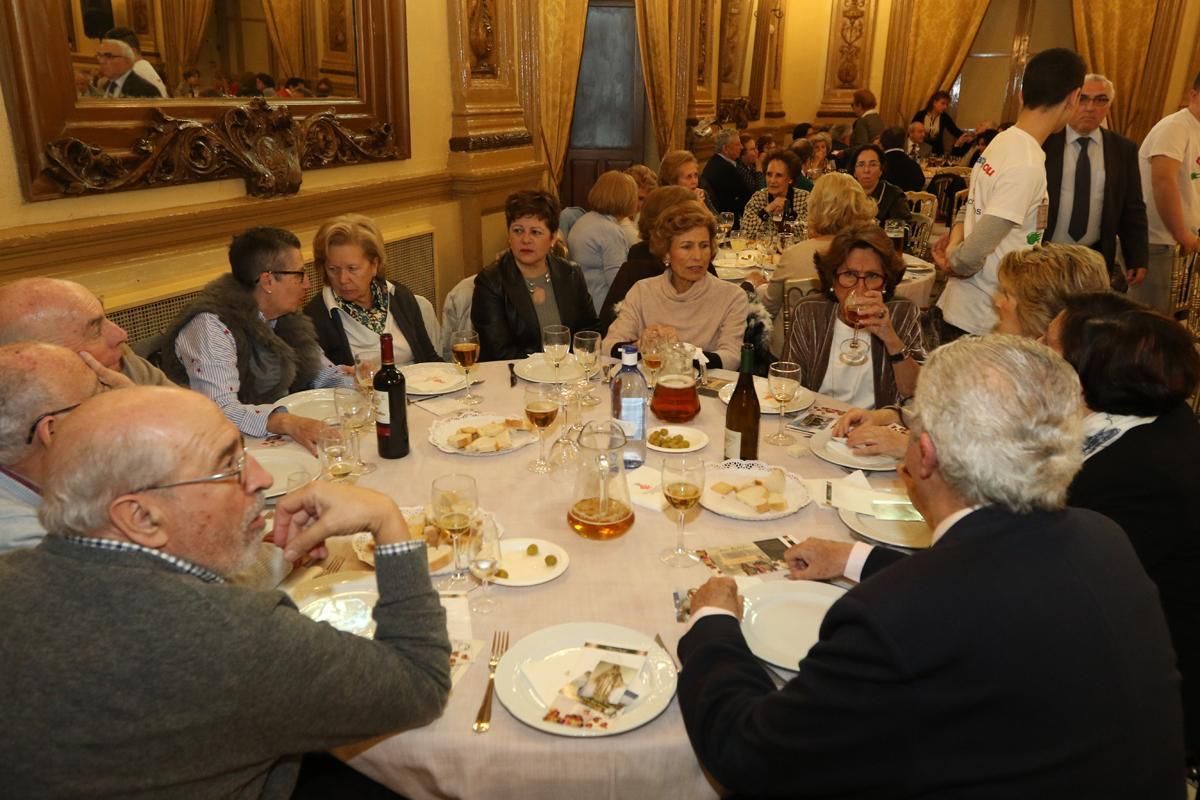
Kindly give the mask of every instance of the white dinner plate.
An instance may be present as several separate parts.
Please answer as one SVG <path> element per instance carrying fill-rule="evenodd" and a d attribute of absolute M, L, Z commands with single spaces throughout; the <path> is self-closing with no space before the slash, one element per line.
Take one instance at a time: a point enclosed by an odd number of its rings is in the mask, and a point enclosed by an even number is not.
<path fill-rule="evenodd" d="M 677 673 L 670 654 L 643 633 L 613 624 L 589 622 L 557 625 L 529 634 L 511 646 L 498 665 L 495 678 L 495 693 L 501 704 L 518 720 L 540 731 L 566 737 L 585 738 L 618 735 L 654 721 L 669 705 L 676 689 Z M 639 694 L 639 699 L 616 718 L 609 728 L 576 728 L 543 721 L 549 707 L 541 698 L 523 672 L 523 665 L 534 661 L 562 666 L 564 672 L 573 668 L 586 641 L 646 651 L 648 655 L 637 680 L 630 688 Z"/>
<path fill-rule="evenodd" d="M 909 521 L 885 520 L 846 509 L 839 509 L 839 516 L 846 526 L 863 537 L 875 542 L 914 550 L 932 547 L 932 531 L 926 522 L 922 520 Z"/>
<path fill-rule="evenodd" d="M 411 395 L 432 396 L 450 393 L 466 388 L 466 379 L 455 364 L 431 362 L 407 365 L 399 369 L 405 377 L 407 393 Z"/>
<path fill-rule="evenodd" d="M 290 594 L 300 613 L 318 622 L 327 622 L 338 630 L 351 633 L 366 638 L 372 638 L 375 631 L 373 609 L 378 600 L 378 590 L 374 573 L 354 571 L 320 577 L 300 583 L 292 588 Z"/>
<path fill-rule="evenodd" d="M 704 431 L 693 427 L 677 425 L 647 425 L 646 433 L 648 449 L 667 454 L 683 454 L 695 452 L 704 448 L 710 441 L 709 437 Z M 689 445 L 684 448 L 667 448 L 649 443 L 649 434 L 666 428 L 669 436 L 682 435 Z"/>
<path fill-rule="evenodd" d="M 338 416 L 334 399 L 334 390 L 330 388 L 300 391 L 286 396 L 277 401 L 275 405 L 285 406 L 289 414 L 320 420 Z"/>
<path fill-rule="evenodd" d="M 768 415 L 774 415 L 779 413 L 780 405 L 770 393 L 768 380 L 758 376 L 754 376 L 755 388 L 758 394 L 761 414 Z M 806 409 L 814 403 L 816 394 L 801 385 L 792 401 L 787 404 L 786 413 L 790 414 Z M 719 399 L 727 405 L 736 387 L 736 380 L 721 388 L 718 393 Z"/>
<path fill-rule="evenodd" d="M 450 574 L 454 569 L 452 558 L 453 548 L 448 542 L 434 547 L 427 547 L 427 555 L 431 574 L 436 575 Z M 365 532 L 352 535 L 350 544 L 359 560 L 373 567 L 375 563 L 373 536 Z M 421 506 L 407 506 L 400 509 L 410 529 L 410 533 L 414 538 L 419 535 L 423 535 L 423 531 L 412 530 L 421 519 L 422 528 L 428 525 L 425 508 Z M 498 538 L 503 538 L 504 528 L 491 512 L 476 509 L 476 518 L 481 519 L 483 527 L 493 527 Z M 441 566 L 433 567 L 440 562 Z"/>
<path fill-rule="evenodd" d="M 794 671 L 818 639 L 821 624 L 827 611 L 846 592 L 842 588 L 821 582 L 782 580 L 754 584 L 743 588 L 744 608 L 741 630 L 751 651 L 759 658 L 775 666 Z"/>
<path fill-rule="evenodd" d="M 479 453 L 459 449 L 450 444 L 449 438 L 462 428 L 467 426 L 478 427 L 494 422 L 503 422 L 507 419 L 520 419 L 515 415 L 508 417 L 497 414 L 490 414 L 466 411 L 449 418 L 436 421 L 429 429 L 428 440 L 438 449 L 445 453 L 474 457 L 483 457 L 503 455 L 523 448 L 537 441 L 537 434 L 533 431 L 529 431 L 513 428 L 509 429 L 511 447 L 502 450 Z"/>
<path fill-rule="evenodd" d="M 813 435 L 809 442 L 810 449 L 818 457 L 828 462 L 852 469 L 859 469 L 867 471 L 893 471 L 898 465 L 901 460 L 888 456 L 855 456 L 835 448 L 831 448 L 832 432 L 830 428 Z"/>
<path fill-rule="evenodd" d="M 757 479 L 764 479 L 771 471 L 771 466 L 760 461 L 748 461 L 730 460 L 722 463 L 708 465 L 705 477 L 705 488 L 701 496 L 700 505 L 713 513 L 734 519 L 754 521 L 774 520 L 791 515 L 811 502 L 811 496 L 806 486 L 799 477 L 789 472 L 785 472 L 785 490 L 783 494 L 786 502 L 786 508 L 782 510 L 768 511 L 760 514 L 737 499 L 734 492 L 723 495 L 711 489 L 714 484 L 722 481 L 739 489 Z"/>
<path fill-rule="evenodd" d="M 301 471 L 307 472 L 313 480 L 321 475 L 320 461 L 297 445 L 291 443 L 278 446 L 250 448 L 249 453 L 271 476 L 273 481 L 271 487 L 265 491 L 265 498 L 274 498 L 286 494 L 289 475 Z"/>
<path fill-rule="evenodd" d="M 508 574 L 507 578 L 492 577 L 492 583 L 509 587 L 526 587 L 546 583 L 562 575 L 567 570 L 570 559 L 566 551 L 557 544 L 542 539 L 528 538 L 518 538 L 509 540 L 501 539 L 501 561 L 498 569 L 504 569 Z M 544 562 L 547 555 L 552 555 L 558 560 L 554 566 L 549 566 Z M 531 545 L 537 545 L 538 551 L 536 555 L 528 555 L 527 549 Z"/>
<path fill-rule="evenodd" d="M 514 371 L 517 376 L 527 381 L 537 383 L 554 383 L 577 380 L 584 377 L 584 369 L 578 362 L 574 354 L 569 353 L 559 365 L 557 376 L 553 364 L 545 358 L 544 353 L 534 353 L 524 360 L 516 363 Z"/>

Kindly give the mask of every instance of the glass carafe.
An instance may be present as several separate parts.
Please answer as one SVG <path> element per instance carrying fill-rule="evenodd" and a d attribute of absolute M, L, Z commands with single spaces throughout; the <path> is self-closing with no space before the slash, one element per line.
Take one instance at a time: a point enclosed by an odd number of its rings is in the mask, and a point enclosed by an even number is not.
<path fill-rule="evenodd" d="M 694 347 L 685 343 L 676 343 L 664 349 L 662 364 L 652 397 L 650 408 L 656 418 L 664 422 L 678 424 L 690 422 L 700 412 L 698 385 L 706 379 L 705 370 L 702 364 L 698 368 L 694 363 Z"/>
<path fill-rule="evenodd" d="M 588 422 L 578 434 L 579 451 L 575 488 L 567 518 L 568 523 L 581 536 L 588 539 L 605 540 L 623 536 L 635 522 L 622 458 L 625 436 L 619 425 L 610 420 Z"/>

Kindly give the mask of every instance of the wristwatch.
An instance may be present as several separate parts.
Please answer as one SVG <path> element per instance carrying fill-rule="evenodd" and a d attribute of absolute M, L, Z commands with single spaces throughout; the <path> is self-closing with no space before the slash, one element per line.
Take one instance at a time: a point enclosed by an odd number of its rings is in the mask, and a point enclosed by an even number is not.
<path fill-rule="evenodd" d="M 886 354 L 887 361 L 892 364 L 899 364 L 908 358 L 910 354 L 908 348 L 904 348 L 895 354 Z"/>

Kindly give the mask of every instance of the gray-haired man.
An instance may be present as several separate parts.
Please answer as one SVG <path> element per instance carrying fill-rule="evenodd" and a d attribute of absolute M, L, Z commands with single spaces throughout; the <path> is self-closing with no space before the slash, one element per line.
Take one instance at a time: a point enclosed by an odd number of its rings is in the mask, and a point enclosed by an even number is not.
<path fill-rule="evenodd" d="M 715 153 L 707 162 L 701 175 L 701 183 L 718 212 L 732 212 L 739 219 L 751 192 L 739 173 L 737 165 L 743 148 L 739 132 L 734 128 L 722 128 L 717 133 L 714 141 Z"/>

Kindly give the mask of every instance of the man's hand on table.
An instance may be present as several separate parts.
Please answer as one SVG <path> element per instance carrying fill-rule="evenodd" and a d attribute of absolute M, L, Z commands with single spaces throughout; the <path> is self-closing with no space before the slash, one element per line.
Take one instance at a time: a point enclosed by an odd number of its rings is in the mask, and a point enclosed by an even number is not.
<path fill-rule="evenodd" d="M 691 609 L 693 616 L 704 607 L 720 609 L 732 613 L 740 620 L 743 613 L 743 599 L 738 593 L 736 582 L 732 578 L 724 577 L 713 577 L 695 591 L 691 598 Z"/>
<path fill-rule="evenodd" d="M 276 504 L 273 537 L 275 544 L 282 548 L 286 559 L 293 562 L 306 554 L 323 558 L 323 542 L 331 536 L 352 534 L 364 531 L 372 532 L 377 546 L 407 541 L 410 537 L 403 515 L 393 501 L 383 494 L 362 488 L 319 481 L 314 481 L 284 496 Z"/>
<path fill-rule="evenodd" d="M 832 435 L 837 438 L 845 438 L 854 429 L 864 425 L 877 426 L 886 426 L 900 421 L 900 415 L 893 409 L 888 408 L 871 410 L 854 407 L 849 409 L 836 420 L 832 429 Z"/>
<path fill-rule="evenodd" d="M 304 447 L 313 455 L 317 455 L 317 441 L 321 430 L 322 422 L 318 420 L 291 414 L 285 411 L 275 411 L 268 417 L 267 430 L 271 433 L 286 435 Z"/>
<path fill-rule="evenodd" d="M 853 546 L 849 543 L 810 537 L 786 550 L 784 556 L 789 569 L 789 577 L 794 580 L 824 580 L 842 577 Z"/>
<path fill-rule="evenodd" d="M 858 455 L 883 455 L 898 458 L 903 458 L 908 447 L 909 437 L 907 433 L 903 433 L 892 428 L 875 425 L 860 425 L 849 432 L 846 438 L 846 444 Z"/>

